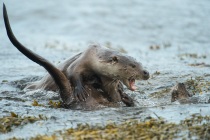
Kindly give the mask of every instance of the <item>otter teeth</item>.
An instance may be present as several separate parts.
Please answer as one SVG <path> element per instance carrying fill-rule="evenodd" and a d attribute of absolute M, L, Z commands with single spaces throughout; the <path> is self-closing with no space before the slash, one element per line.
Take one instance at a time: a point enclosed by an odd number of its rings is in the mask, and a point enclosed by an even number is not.
<path fill-rule="evenodd" d="M 130 79 L 129 80 L 129 85 L 131 90 L 134 91 L 138 88 L 135 86 L 135 80 L 136 79 L 132 78 Z"/>

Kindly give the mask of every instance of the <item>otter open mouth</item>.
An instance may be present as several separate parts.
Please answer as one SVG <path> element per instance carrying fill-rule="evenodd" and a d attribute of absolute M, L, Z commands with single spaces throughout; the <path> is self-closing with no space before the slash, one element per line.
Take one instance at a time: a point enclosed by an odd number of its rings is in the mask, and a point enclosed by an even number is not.
<path fill-rule="evenodd" d="M 123 84 L 129 89 L 133 91 L 135 91 L 137 88 L 135 84 L 135 80 L 136 80 L 133 76 L 128 79 L 126 79 L 122 80 Z"/>
<path fill-rule="evenodd" d="M 130 78 L 128 79 L 129 83 L 129 89 L 133 91 L 134 91 L 138 88 L 135 86 L 135 79 L 134 78 Z"/>

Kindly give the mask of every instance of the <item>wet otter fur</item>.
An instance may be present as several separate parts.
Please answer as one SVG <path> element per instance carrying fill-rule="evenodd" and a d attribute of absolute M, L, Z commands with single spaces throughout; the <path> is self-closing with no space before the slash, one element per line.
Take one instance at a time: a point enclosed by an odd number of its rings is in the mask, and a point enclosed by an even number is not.
<path fill-rule="evenodd" d="M 171 102 L 175 102 L 177 100 L 188 99 L 186 98 L 192 97 L 192 94 L 189 93 L 186 88 L 184 84 L 185 83 L 179 83 L 173 87 L 171 91 Z"/>
<path fill-rule="evenodd" d="M 74 92 L 75 97 L 78 97 L 79 100 L 85 100 L 89 94 L 88 91 L 84 90 L 83 75 L 91 75 L 93 74 L 107 81 L 110 81 L 103 85 L 107 88 L 103 88 L 107 93 L 106 89 L 111 90 L 107 87 L 108 83 L 116 81 L 120 81 L 130 89 L 134 91 L 136 89 L 135 84 L 135 80 L 141 80 L 139 79 L 147 80 L 149 77 L 149 73 L 142 68 L 141 64 L 131 57 L 122 54 L 116 51 L 111 50 L 100 46 L 101 45 L 90 45 L 87 50 L 83 52 L 78 54 L 72 58 L 67 59 L 61 64 L 58 67 L 67 77 L 70 81 L 72 85 Z M 57 89 L 50 75 L 47 75 L 39 81 L 31 84 L 25 88 L 32 89 L 37 89 L 41 88 L 47 90 L 55 90 Z"/>
<path fill-rule="evenodd" d="M 14 36 L 10 27 L 5 5 L 4 6 L 3 11 L 5 24 L 7 31 L 8 36 L 10 40 L 17 49 L 30 59 L 44 67 L 48 71 L 50 75 L 45 76 L 40 82 L 33 84 L 27 87 L 34 89 L 38 88 L 42 85 L 44 89 L 55 90 L 59 89 L 61 97 L 65 105 L 69 105 L 75 101 L 81 100 L 85 100 L 91 92 L 90 100 L 95 95 L 103 95 L 94 85 L 99 85 L 99 89 L 103 91 L 104 95 L 109 96 L 109 102 L 115 102 L 122 101 L 128 106 L 132 106 L 133 100 L 124 93 L 120 87 L 122 87 L 121 80 L 130 90 L 135 90 L 135 79 L 143 79 L 145 80 L 149 78 L 149 73 L 142 68 L 141 64 L 137 62 L 132 58 L 128 56 L 121 55 L 120 53 L 116 52 L 103 48 L 98 45 L 91 45 L 86 51 L 75 56 L 67 60 L 57 68 L 45 59 L 43 57 L 39 56 L 23 46 Z"/>

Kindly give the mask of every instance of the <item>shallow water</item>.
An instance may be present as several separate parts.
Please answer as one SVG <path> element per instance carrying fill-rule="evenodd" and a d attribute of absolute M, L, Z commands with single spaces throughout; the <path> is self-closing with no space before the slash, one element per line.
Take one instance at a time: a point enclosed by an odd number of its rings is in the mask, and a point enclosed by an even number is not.
<path fill-rule="evenodd" d="M 15 128 L 12 132 L 0 135 L 0 139 L 10 138 L 14 136 L 26 138 L 40 134 L 49 134 L 57 130 L 61 130 L 72 127 L 76 127 L 78 123 L 104 124 L 109 120 L 119 122 L 132 118 L 141 120 L 149 116 L 156 117 L 162 117 L 169 121 L 178 122 L 195 113 L 199 113 L 203 115 L 209 115 L 210 109 L 210 105 L 204 102 L 210 98 L 209 84 L 207 87 L 207 91 L 197 95 L 202 101 L 197 104 L 187 104 L 171 103 L 169 91 L 159 96 L 155 96 L 155 92 L 159 92 L 172 87 L 178 82 L 185 82 L 191 78 L 202 77 L 204 82 L 210 82 L 210 43 L 210 19 L 209 15 L 210 11 L 210 1 L 206 0 L 200 1 L 182 0 L 140 1 L 136 0 L 124 1 L 97 1 L 95 0 L 83 1 L 64 0 L 63 2 L 50 0 L 44 3 L 40 0 L 33 1 L 25 0 L 18 1 L 12 0 L 5 1 L 13 31 L 17 38 L 26 46 L 56 64 L 65 59 L 74 55 L 88 47 L 88 43 L 95 42 L 120 50 L 124 49 L 128 55 L 132 56 L 142 63 L 152 75 L 148 81 L 139 81 L 137 84 L 139 88 L 139 92 L 134 92 L 126 91 L 135 99 L 136 107 L 104 108 L 100 110 L 90 111 L 55 109 L 47 107 L 35 107 L 31 105 L 35 99 L 40 103 L 47 104 L 50 99 L 55 100 L 59 98 L 57 94 L 50 92 L 37 91 L 35 92 L 24 92 L 22 89 L 26 83 L 40 78 L 46 74 L 46 70 L 29 60 L 14 48 L 6 36 L 3 20 L 0 23 L 1 35 L 0 68 L 0 116 L 8 115 L 12 111 L 23 117 L 29 115 L 38 116 L 40 113 L 49 118 L 47 121 L 39 121 L 33 124 L 28 124 L 20 128 Z M 204 63 L 208 65 L 193 66 L 190 66 L 190 64 Z M 151 48 L 152 45 L 157 47 Z"/>

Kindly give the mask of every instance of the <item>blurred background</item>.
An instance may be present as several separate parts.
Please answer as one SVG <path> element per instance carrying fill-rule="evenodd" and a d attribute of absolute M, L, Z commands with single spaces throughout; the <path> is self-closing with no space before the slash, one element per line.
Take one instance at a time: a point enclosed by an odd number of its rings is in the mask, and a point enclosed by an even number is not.
<path fill-rule="evenodd" d="M 209 2 L 208 0 L 199 1 L 183 0 L 174 0 L 166 1 L 168 0 L 153 1 L 155 0 L 141 1 L 137 0 L 121 1 L 116 0 L 112 1 L 108 1 L 104 0 L 100 1 L 94 0 L 83 1 L 79 0 L 76 1 L 72 0 L 63 0 L 62 2 L 53 0 L 48 0 L 44 2 L 40 0 L 35 1 L 29 0 L 21 0 L 18 2 L 14 0 L 7 0 L 5 3 L 7 7 L 10 20 L 11 20 L 11 25 L 16 35 L 22 42 L 26 42 L 30 39 L 34 39 L 38 43 L 43 40 L 55 39 L 66 42 L 70 44 L 79 43 L 86 43 L 90 41 L 95 41 L 100 43 L 109 42 L 131 48 L 136 49 L 153 44 L 170 43 L 175 45 L 195 47 L 201 48 L 200 47 L 205 45 L 209 45 L 210 27 L 209 28 L 210 19 L 208 14 L 210 13 Z M 2 38 L 7 41 L 5 36 L 3 23 L 1 22 Z"/>

